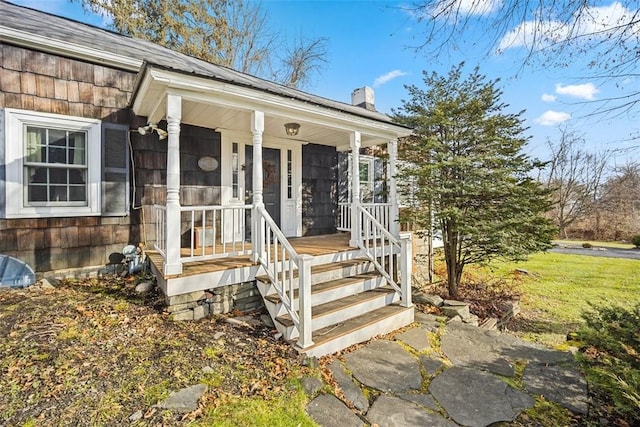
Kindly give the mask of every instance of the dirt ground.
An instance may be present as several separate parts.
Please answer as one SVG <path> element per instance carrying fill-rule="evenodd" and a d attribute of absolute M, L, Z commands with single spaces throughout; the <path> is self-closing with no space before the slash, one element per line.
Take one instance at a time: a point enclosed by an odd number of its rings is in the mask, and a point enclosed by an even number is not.
<path fill-rule="evenodd" d="M 257 395 L 267 395 L 285 386 L 291 369 L 299 369 L 299 359 L 292 347 L 274 339 L 275 330 L 261 322 L 258 314 L 230 324 L 226 315 L 195 322 L 172 322 L 162 310 L 162 299 L 154 292 L 139 296 L 134 290 L 135 282 L 119 277 L 58 283 L 53 290 L 34 286 L 25 290 L 0 290 L 0 426 L 39 425 L 130 425 L 130 417 L 137 412 L 143 416 L 135 425 L 181 425 L 198 417 L 199 411 L 183 416 L 160 411 L 154 406 L 171 392 L 199 382 L 209 385 L 209 390 L 201 402 L 201 406 L 214 407 L 230 398 Z"/>

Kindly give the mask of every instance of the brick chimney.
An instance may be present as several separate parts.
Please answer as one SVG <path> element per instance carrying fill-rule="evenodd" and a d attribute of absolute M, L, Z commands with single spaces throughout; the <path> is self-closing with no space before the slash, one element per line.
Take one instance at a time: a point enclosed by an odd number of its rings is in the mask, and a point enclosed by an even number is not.
<path fill-rule="evenodd" d="M 375 103 L 374 92 L 371 87 L 366 86 L 354 90 L 351 95 L 352 105 L 364 108 L 371 111 L 375 111 Z"/>

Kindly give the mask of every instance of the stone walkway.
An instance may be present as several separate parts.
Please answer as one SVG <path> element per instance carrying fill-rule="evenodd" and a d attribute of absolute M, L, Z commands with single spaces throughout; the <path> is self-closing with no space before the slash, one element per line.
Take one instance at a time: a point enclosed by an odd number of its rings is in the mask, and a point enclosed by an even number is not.
<path fill-rule="evenodd" d="M 374 341 L 355 351 L 344 355 L 343 360 L 334 359 L 330 366 L 334 378 L 341 389 L 343 401 L 330 394 L 319 394 L 308 405 L 307 412 L 322 427 L 360 426 L 367 424 L 383 427 L 404 426 L 487 426 L 500 421 L 512 421 L 524 410 L 534 405 L 536 395 L 555 402 L 578 414 L 587 414 L 587 386 L 570 353 L 550 350 L 495 331 L 489 331 L 457 322 L 448 323 L 441 337 L 440 351 L 432 350 L 428 332 L 438 331 L 440 324 L 435 317 L 416 312 L 416 327 L 396 336 L 394 341 L 384 339 Z M 307 386 L 308 392 L 315 395 L 322 383 Z M 511 379 L 522 385 L 521 389 L 512 388 L 504 379 Z"/>

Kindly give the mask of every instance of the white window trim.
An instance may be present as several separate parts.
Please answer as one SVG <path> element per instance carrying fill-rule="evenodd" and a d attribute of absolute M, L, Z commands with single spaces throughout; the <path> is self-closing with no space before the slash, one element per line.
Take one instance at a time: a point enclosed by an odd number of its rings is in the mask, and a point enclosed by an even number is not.
<path fill-rule="evenodd" d="M 5 198 L 5 215 L 7 219 L 22 218 L 57 217 L 78 216 L 100 216 L 101 196 L 101 120 L 14 109 L 5 109 L 5 153 L 6 175 Z M 25 125 L 30 125 L 48 127 L 58 127 L 87 132 L 87 206 L 28 206 L 24 199 L 25 195 L 23 179 L 24 153 L 24 133 Z"/>

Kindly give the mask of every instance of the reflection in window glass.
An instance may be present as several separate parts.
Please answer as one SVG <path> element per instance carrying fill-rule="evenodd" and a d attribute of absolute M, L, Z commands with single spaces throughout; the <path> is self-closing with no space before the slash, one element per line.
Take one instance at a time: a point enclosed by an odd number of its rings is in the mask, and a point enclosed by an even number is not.
<path fill-rule="evenodd" d="M 238 143 L 233 142 L 232 145 L 232 197 L 237 198 L 239 197 L 238 193 L 239 189 L 238 162 Z"/>
<path fill-rule="evenodd" d="M 73 131 L 61 129 L 32 126 L 26 126 L 25 136 L 25 157 L 24 168 L 26 187 L 26 200 L 29 205 L 38 206 L 60 205 L 79 206 L 87 206 L 87 164 L 86 147 L 87 133 L 83 131 Z"/>
<path fill-rule="evenodd" d="M 293 183 L 292 174 L 293 170 L 292 165 L 292 150 L 287 150 L 287 198 L 292 200 L 293 196 Z"/>

